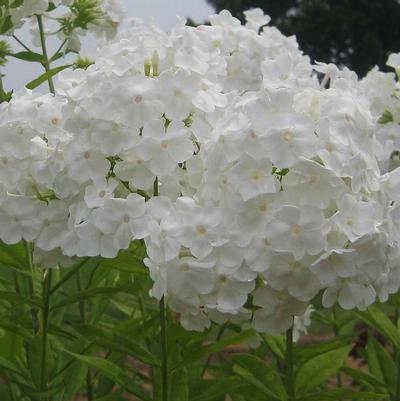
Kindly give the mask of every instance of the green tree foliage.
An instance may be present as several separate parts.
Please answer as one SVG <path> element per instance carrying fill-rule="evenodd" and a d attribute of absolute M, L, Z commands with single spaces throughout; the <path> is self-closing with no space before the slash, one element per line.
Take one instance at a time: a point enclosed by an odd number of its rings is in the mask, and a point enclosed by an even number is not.
<path fill-rule="evenodd" d="M 302 50 L 314 60 L 326 62 L 333 62 L 353 69 L 360 75 L 364 75 L 369 69 L 376 65 L 383 68 L 389 52 L 400 51 L 400 1 L 396 0 L 206 0 L 219 11 L 225 9 L 230 10 L 233 15 L 243 20 L 243 11 L 252 8 L 261 7 L 272 19 L 271 25 L 278 27 L 286 35 L 296 35 Z"/>

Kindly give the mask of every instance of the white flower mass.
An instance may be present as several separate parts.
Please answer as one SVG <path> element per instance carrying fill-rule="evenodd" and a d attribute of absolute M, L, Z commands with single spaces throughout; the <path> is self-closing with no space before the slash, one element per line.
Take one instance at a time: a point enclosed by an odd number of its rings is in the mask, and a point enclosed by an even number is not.
<path fill-rule="evenodd" d="M 337 302 L 343 309 L 364 309 L 378 298 L 383 301 L 400 289 L 400 174 L 398 159 L 400 144 L 400 87 L 395 74 L 373 70 L 361 81 L 350 70 L 320 63 L 314 64 L 299 50 L 295 37 L 285 37 L 275 28 L 266 26 L 270 19 L 259 10 L 246 12 L 247 23 L 243 25 L 227 11 L 210 17 L 211 26 L 187 27 L 184 21 L 167 33 L 152 25 L 136 24 L 99 49 L 95 63 L 86 70 L 66 70 L 58 75 L 56 95 L 34 93 L 27 90 L 15 94 L 11 102 L 0 105 L 0 239 L 8 244 L 32 240 L 36 250 L 59 252 L 65 256 L 98 256 L 113 258 L 135 240 L 145 241 L 148 256 L 145 261 L 155 285 L 150 293 L 157 299 L 165 296 L 171 309 L 178 313 L 185 329 L 202 330 L 214 322 L 250 320 L 256 330 L 279 334 L 292 326 L 294 316 L 303 315 L 313 298 L 320 292 L 326 308 Z M 389 64 L 399 71 L 400 55 L 391 55 Z M 47 1 L 37 2 L 45 10 Z"/>

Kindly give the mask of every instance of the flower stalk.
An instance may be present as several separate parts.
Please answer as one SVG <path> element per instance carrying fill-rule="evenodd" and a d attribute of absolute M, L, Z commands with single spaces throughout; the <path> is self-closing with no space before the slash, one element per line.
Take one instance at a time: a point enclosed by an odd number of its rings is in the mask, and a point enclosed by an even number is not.
<path fill-rule="evenodd" d="M 50 69 L 50 64 L 47 51 L 46 42 L 43 23 L 42 15 L 37 15 L 38 27 L 39 25 L 40 40 L 42 49 L 43 59 L 43 63 L 42 63 L 47 73 Z M 49 76 L 47 79 L 49 87 L 50 92 L 55 95 L 55 90 L 53 81 L 52 77 Z"/>
<path fill-rule="evenodd" d="M 50 294 L 52 273 L 52 269 L 46 269 L 44 272 L 43 288 L 42 293 L 43 304 L 41 332 L 42 336 L 42 342 L 41 365 L 41 369 L 40 390 L 45 392 L 47 385 L 47 359 L 48 337 L 48 331 L 50 311 Z"/>
<path fill-rule="evenodd" d="M 288 397 L 288 401 L 295 401 L 294 382 L 293 358 L 293 325 L 286 332 L 286 343 L 285 364 L 285 368 L 286 386 Z"/>

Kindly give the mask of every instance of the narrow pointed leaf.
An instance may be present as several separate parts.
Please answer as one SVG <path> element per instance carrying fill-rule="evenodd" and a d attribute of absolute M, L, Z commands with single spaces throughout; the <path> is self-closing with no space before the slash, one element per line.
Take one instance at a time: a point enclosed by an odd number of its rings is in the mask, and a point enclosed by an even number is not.
<path fill-rule="evenodd" d="M 332 375 L 342 366 L 350 350 L 350 347 L 346 346 L 315 357 L 307 361 L 298 371 L 295 380 L 295 391 L 297 395 L 302 395 L 308 392 L 327 380 Z"/>
<path fill-rule="evenodd" d="M 20 51 L 22 52 L 15 53 L 11 55 L 13 57 L 22 60 L 32 62 L 37 62 L 42 63 L 43 61 L 43 56 L 40 54 L 34 52 L 26 51 Z"/>
<path fill-rule="evenodd" d="M 117 365 L 109 360 L 93 356 L 81 355 L 65 350 L 64 351 L 68 353 L 77 359 L 83 362 L 89 366 L 98 370 L 98 372 L 113 381 L 119 385 L 124 389 L 130 393 L 138 397 L 144 401 L 151 401 L 151 398 L 140 389 L 135 386 L 131 377 L 123 370 Z"/>
<path fill-rule="evenodd" d="M 27 89 L 34 89 L 49 79 L 65 69 L 70 67 L 73 65 L 71 64 L 67 64 L 69 65 L 65 65 L 51 69 L 34 80 L 28 83 L 26 86 Z"/>

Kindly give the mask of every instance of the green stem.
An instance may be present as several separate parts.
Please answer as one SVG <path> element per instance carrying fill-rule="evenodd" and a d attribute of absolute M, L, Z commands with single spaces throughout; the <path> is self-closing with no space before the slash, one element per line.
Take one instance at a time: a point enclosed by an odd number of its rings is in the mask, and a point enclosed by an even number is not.
<path fill-rule="evenodd" d="M 42 50 L 43 58 L 43 65 L 47 73 L 50 69 L 50 64 L 47 52 L 45 35 L 44 30 L 43 24 L 42 15 L 37 15 L 37 19 L 39 28 L 40 38 Z M 49 89 L 52 94 L 55 94 L 55 91 L 54 84 L 51 76 L 47 80 L 49 85 Z"/>
<path fill-rule="evenodd" d="M 16 398 L 11 381 L 10 382 L 9 377 L 6 377 L 6 381 L 10 396 L 10 397 L 12 401 L 16 401 Z"/>
<path fill-rule="evenodd" d="M 200 377 L 203 378 L 210 364 L 212 357 L 212 355 L 213 354 L 209 355 L 202 370 Z M 220 340 L 225 330 L 226 326 L 224 325 L 222 325 L 219 329 L 216 340 L 217 343 Z"/>
<path fill-rule="evenodd" d="M 67 281 L 75 274 L 79 271 L 79 270 L 88 260 L 88 258 L 83 259 L 85 260 L 80 261 L 70 269 L 68 273 L 56 284 L 51 288 L 50 293 L 52 294 L 56 291 Z"/>
<path fill-rule="evenodd" d="M 144 306 L 143 301 L 140 295 L 137 296 L 139 309 L 141 314 L 143 318 L 147 315 L 146 314 Z M 145 338 L 145 342 L 147 350 L 151 352 L 151 343 L 147 337 Z"/>
<path fill-rule="evenodd" d="M 161 368 L 162 390 L 162 401 L 168 401 L 168 394 L 169 388 L 168 390 L 169 385 L 168 380 L 168 359 L 167 350 L 166 327 L 166 316 L 164 296 L 163 296 L 160 301 L 159 305 L 160 309 L 160 331 L 161 343 L 162 361 L 161 359 L 162 364 Z"/>
<path fill-rule="evenodd" d="M 46 369 L 47 359 L 47 350 L 49 318 L 50 294 L 51 283 L 52 271 L 51 269 L 46 269 L 44 274 L 43 293 L 43 300 L 42 333 L 42 342 L 41 365 L 41 371 L 40 390 L 45 392 L 47 385 L 47 373 Z"/>
<path fill-rule="evenodd" d="M 76 363 L 77 363 L 77 359 L 73 357 L 71 357 L 71 358 L 61 369 L 56 372 L 52 378 L 52 380 L 54 380 L 59 376 L 62 374 L 69 368 Z M 79 353 L 85 355 L 90 349 L 94 344 L 95 343 L 90 343 L 90 344 L 83 348 Z"/>
<path fill-rule="evenodd" d="M 295 401 L 294 386 L 293 363 L 293 326 L 286 331 L 286 345 L 285 362 L 285 366 L 286 386 L 288 397 L 288 401 Z"/>
<path fill-rule="evenodd" d="M 3 80 L 2 82 L 3 75 L 4 74 L 0 73 L 0 103 L 5 97 L 5 93 L 3 85 Z"/>
<path fill-rule="evenodd" d="M 14 34 L 12 36 L 23 48 L 29 52 L 34 52 L 25 44 Z"/>
<path fill-rule="evenodd" d="M 13 277 L 14 285 L 16 293 L 19 295 L 21 294 L 20 286 L 19 283 L 18 276 L 16 271 L 13 271 L 12 273 Z"/>
<path fill-rule="evenodd" d="M 34 297 L 34 274 L 33 251 L 32 244 L 25 241 L 24 240 L 25 255 L 26 259 L 26 263 L 29 269 L 30 274 L 29 283 L 30 298 L 33 299 Z M 32 307 L 31 310 L 32 323 L 33 327 L 34 334 L 38 333 L 39 329 L 39 325 L 36 308 Z"/>
<path fill-rule="evenodd" d="M 56 51 L 50 59 L 49 62 L 53 61 L 57 58 L 59 53 L 62 49 L 66 43 L 67 41 L 67 39 L 64 39 L 64 40 Z"/>
<path fill-rule="evenodd" d="M 397 368 L 396 389 L 394 401 L 400 401 L 400 350 L 398 347 L 394 346 L 394 357 L 396 361 Z M 398 326 L 399 312 L 399 306 L 396 306 L 394 319 L 394 323 L 397 329 Z"/>
<path fill-rule="evenodd" d="M 87 399 L 88 401 L 92 401 L 93 399 L 93 395 L 92 380 L 90 367 L 89 366 L 86 376 L 86 381 Z M 81 321 L 84 325 L 86 322 L 85 305 L 85 301 L 80 299 L 79 304 L 79 312 Z M 82 288 L 81 281 L 79 271 L 77 271 L 76 278 L 76 283 L 78 292 L 82 292 Z"/>
<path fill-rule="evenodd" d="M 397 374 L 396 391 L 394 401 L 400 401 L 400 365 L 400 352 L 398 352 L 397 357 L 397 369 L 398 367 Z"/>
<path fill-rule="evenodd" d="M 165 300 L 163 295 L 159 303 L 160 314 L 160 334 L 162 358 L 161 374 L 162 386 L 162 401 L 168 401 L 168 393 L 169 389 L 168 376 L 168 358 L 167 349 L 166 326 L 166 319 Z M 158 181 L 158 177 L 155 178 L 154 185 L 154 196 L 159 196 Z"/>
<path fill-rule="evenodd" d="M 334 305 L 332 310 L 333 318 L 333 329 L 335 337 L 338 337 L 339 335 L 339 327 L 337 314 L 337 310 L 336 305 Z M 338 388 L 342 388 L 342 380 L 341 373 L 338 371 L 336 374 L 336 378 L 337 386 Z"/>
<path fill-rule="evenodd" d="M 154 196 L 158 196 L 159 194 L 158 182 L 158 178 L 157 176 L 154 182 Z"/>

